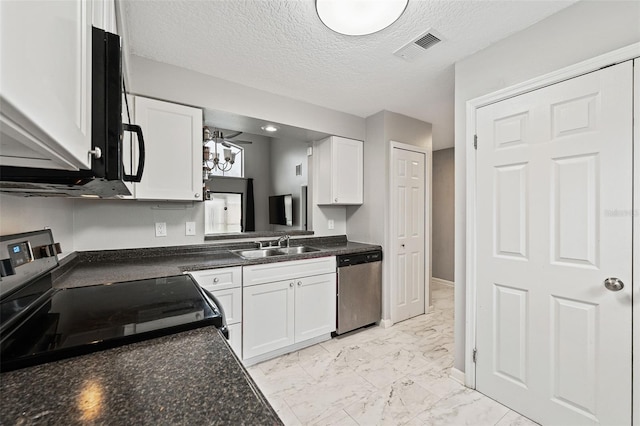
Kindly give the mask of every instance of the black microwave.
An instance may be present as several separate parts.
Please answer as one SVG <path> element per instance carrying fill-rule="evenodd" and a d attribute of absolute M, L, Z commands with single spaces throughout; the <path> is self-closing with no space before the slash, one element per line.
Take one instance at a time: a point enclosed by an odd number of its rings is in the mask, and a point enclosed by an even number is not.
<path fill-rule="evenodd" d="M 0 166 L 0 192 L 19 194 L 27 196 L 94 196 L 106 198 L 131 194 L 124 182 L 140 182 L 144 168 L 145 153 L 142 129 L 136 125 L 122 122 L 122 102 L 123 88 L 120 36 L 92 27 L 92 145 L 94 153 L 91 163 L 91 169 L 74 171 L 8 166 Z M 136 173 L 126 174 L 123 162 L 123 150 L 128 138 L 124 138 L 125 133 L 135 133 L 137 137 L 138 151 L 138 163 Z M 134 149 L 129 143 L 126 149 Z"/>

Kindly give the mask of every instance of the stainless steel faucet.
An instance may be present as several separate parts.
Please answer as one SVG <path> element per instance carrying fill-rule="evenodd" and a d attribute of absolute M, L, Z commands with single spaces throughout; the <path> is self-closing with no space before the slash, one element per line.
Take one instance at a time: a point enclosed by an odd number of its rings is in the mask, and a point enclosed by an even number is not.
<path fill-rule="evenodd" d="M 285 241 L 286 241 L 286 246 L 288 249 L 289 245 L 290 237 L 289 235 L 286 235 L 279 237 L 276 242 L 276 244 L 279 248 L 280 247 L 282 242 Z"/>

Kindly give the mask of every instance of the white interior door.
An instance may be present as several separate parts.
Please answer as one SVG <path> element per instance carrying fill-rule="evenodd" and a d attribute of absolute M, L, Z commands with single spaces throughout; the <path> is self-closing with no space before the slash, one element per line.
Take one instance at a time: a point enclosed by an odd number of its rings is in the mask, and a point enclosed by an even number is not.
<path fill-rule="evenodd" d="M 392 246 L 391 251 L 392 259 L 391 288 L 392 296 L 392 321 L 397 322 L 425 313 L 425 212 L 426 208 L 425 199 L 425 165 L 426 161 L 424 153 L 397 148 L 393 148 L 392 153 Z"/>
<path fill-rule="evenodd" d="M 632 157 L 632 65 L 630 61 L 478 109 L 477 117 L 477 350 L 476 385 L 478 390 L 542 424 L 617 425 L 631 424 L 632 248 Z M 626 284 L 621 291 L 609 291 L 603 283 L 607 277 L 616 277 Z"/>
<path fill-rule="evenodd" d="M 634 255 L 633 278 L 634 282 L 633 286 L 634 294 L 633 300 L 634 304 L 633 316 L 636 323 L 640 317 L 640 255 L 637 250 L 640 250 L 640 59 L 634 60 L 634 172 L 634 203 L 633 218 L 634 222 L 633 226 L 634 230 Z M 634 390 L 633 395 L 634 399 L 633 404 L 634 410 L 633 417 L 634 425 L 640 426 L 640 327 L 633 327 L 634 337 L 633 346 L 636 352 L 633 369 L 634 373 L 633 378 Z"/>

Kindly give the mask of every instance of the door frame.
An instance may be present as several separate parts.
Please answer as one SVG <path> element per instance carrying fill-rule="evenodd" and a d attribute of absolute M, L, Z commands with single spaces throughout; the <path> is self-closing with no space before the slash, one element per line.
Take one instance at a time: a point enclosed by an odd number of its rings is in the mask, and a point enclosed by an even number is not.
<path fill-rule="evenodd" d="M 394 188 L 393 168 L 394 170 L 393 159 L 394 149 L 400 149 L 415 152 L 424 155 L 425 166 L 424 185 L 424 198 L 425 202 L 424 209 L 424 265 L 425 269 L 424 278 L 424 288 L 425 292 L 424 303 L 424 312 L 429 313 L 430 293 L 431 261 L 430 255 L 431 235 L 431 166 L 429 150 L 421 147 L 391 140 L 389 145 L 388 176 L 389 201 L 386 205 L 389 219 L 388 226 L 385 232 L 386 238 L 385 245 L 388 249 L 389 268 L 385 274 L 386 292 L 389 296 L 389 312 L 390 320 L 384 324 L 391 327 L 397 320 L 395 308 L 395 296 L 392 290 L 392 278 L 396 271 L 397 265 L 394 261 L 397 250 L 395 250 L 393 243 L 393 230 L 396 224 L 396 214 L 391 202 Z M 385 292 L 383 287 L 383 301 Z"/>
<path fill-rule="evenodd" d="M 476 346 L 477 308 L 477 277 L 476 262 L 477 246 L 476 231 L 477 227 L 476 216 L 477 199 L 476 194 L 476 173 L 477 151 L 473 148 L 476 131 L 476 119 L 477 109 L 494 103 L 599 70 L 601 68 L 640 57 L 640 43 L 636 43 L 596 57 L 491 93 L 466 101 L 466 131 L 465 140 L 467 144 L 466 179 L 466 254 L 465 259 L 466 280 L 465 295 L 466 299 L 465 316 L 465 365 L 464 382 L 467 387 L 476 389 L 476 370 L 473 358 L 473 351 Z M 634 270 L 633 285 L 633 293 L 637 292 L 639 286 L 637 282 L 636 276 L 640 271 Z M 640 164 L 636 161 L 633 167 L 633 174 L 637 177 L 640 172 Z M 636 318 L 640 318 L 640 307 L 634 306 L 633 315 L 635 324 Z M 634 395 L 633 407 L 638 407 L 640 400 L 640 395 Z M 633 251 L 640 246 L 640 237 L 633 240 Z M 640 364 L 636 358 L 634 363 L 640 373 Z M 633 412 L 634 419 L 638 419 L 640 412 Z M 634 333 L 640 333 L 639 327 L 634 327 Z M 640 141 L 633 141 L 636 146 Z"/>

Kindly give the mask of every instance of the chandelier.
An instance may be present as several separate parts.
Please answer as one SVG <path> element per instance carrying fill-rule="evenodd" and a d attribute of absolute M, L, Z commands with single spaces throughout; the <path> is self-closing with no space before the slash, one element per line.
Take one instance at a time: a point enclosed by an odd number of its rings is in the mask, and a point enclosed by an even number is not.
<path fill-rule="evenodd" d="M 214 170 L 218 170 L 222 172 L 226 172 L 230 170 L 235 162 L 236 156 L 240 149 L 225 141 L 224 137 L 221 131 L 217 130 L 212 130 L 206 126 L 203 129 L 203 179 L 208 179 Z"/>

